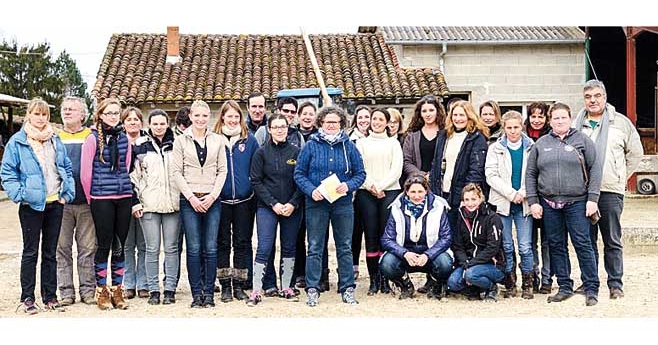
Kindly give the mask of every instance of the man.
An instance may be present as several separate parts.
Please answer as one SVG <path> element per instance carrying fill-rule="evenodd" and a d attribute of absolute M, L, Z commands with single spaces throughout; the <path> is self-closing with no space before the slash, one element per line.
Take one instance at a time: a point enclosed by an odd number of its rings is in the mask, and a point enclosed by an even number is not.
<path fill-rule="evenodd" d="M 77 246 L 77 268 L 79 279 L 79 292 L 82 303 L 93 305 L 97 304 L 94 298 L 96 284 L 94 266 L 94 256 L 96 252 L 96 238 L 95 229 L 89 205 L 87 204 L 80 180 L 80 163 L 82 146 L 87 136 L 91 134 L 91 129 L 81 126 L 87 117 L 87 108 L 85 100 L 80 97 L 64 97 L 61 107 L 61 111 L 64 127 L 58 134 L 65 147 L 72 164 L 72 170 L 76 188 L 75 197 L 73 201 L 64 205 L 62 223 L 56 252 L 57 268 L 57 281 L 62 305 L 66 306 L 74 304 L 76 300 L 73 277 L 73 267 L 72 248 L 74 238 Z"/>
<path fill-rule="evenodd" d="M 249 95 L 247 100 L 247 104 L 248 116 L 246 122 L 247 127 L 250 133 L 255 135 L 256 131 L 261 127 L 267 127 L 267 119 L 265 116 L 265 97 L 262 93 L 258 92 L 254 92 Z"/>
<path fill-rule="evenodd" d="M 287 142 L 301 149 L 304 143 L 303 135 L 301 134 L 295 124 L 297 117 L 297 108 L 298 104 L 295 98 L 289 97 L 285 97 L 278 100 L 274 114 L 280 114 L 285 116 L 289 125 L 287 138 Z M 260 146 L 263 146 L 269 139 L 269 134 L 265 126 L 261 126 L 254 135 Z"/>
<path fill-rule="evenodd" d="M 189 118 L 190 108 L 189 106 L 185 106 L 178 109 L 175 120 L 176 127 L 173 129 L 175 137 L 176 136 L 183 134 L 184 130 L 188 128 L 192 124 Z"/>
<path fill-rule="evenodd" d="M 643 149 L 638 132 L 635 127 L 627 117 L 615 110 L 614 106 L 607 103 L 607 96 L 604 84 L 597 80 L 588 80 L 584 87 L 585 108 L 580 111 L 574 122 L 574 127 L 586 134 L 596 143 L 597 165 L 602 171 L 601 191 L 598 204 L 601 216 L 597 224 L 590 226 L 590 234 L 598 265 L 598 257 L 597 239 L 600 230 L 604 245 L 604 266 L 608 277 L 607 282 L 611 299 L 616 299 L 624 297 L 622 280 L 623 270 L 623 259 L 620 218 L 623 208 L 624 194 L 627 180 L 637 168 L 643 155 Z M 580 286 L 576 291 L 582 290 Z"/>

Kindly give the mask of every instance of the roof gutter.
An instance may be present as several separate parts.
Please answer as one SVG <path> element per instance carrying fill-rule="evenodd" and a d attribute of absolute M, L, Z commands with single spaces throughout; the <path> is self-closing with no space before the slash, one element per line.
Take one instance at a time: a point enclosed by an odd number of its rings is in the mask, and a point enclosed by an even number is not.
<path fill-rule="evenodd" d="M 463 45 L 479 44 L 500 45 L 510 45 L 533 44 L 585 44 L 585 38 L 581 39 L 557 40 L 499 40 L 495 41 L 491 40 L 470 40 L 466 41 L 456 40 L 446 40 L 442 41 L 438 40 L 434 41 L 416 40 L 391 40 L 385 39 L 385 44 L 403 44 L 426 45 L 440 45 L 444 44 Z"/>

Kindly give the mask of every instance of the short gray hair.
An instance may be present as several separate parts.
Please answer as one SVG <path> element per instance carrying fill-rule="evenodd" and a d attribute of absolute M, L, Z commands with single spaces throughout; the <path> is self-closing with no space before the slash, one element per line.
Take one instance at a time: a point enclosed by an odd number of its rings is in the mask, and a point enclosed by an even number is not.
<path fill-rule="evenodd" d="M 607 96 L 607 94 L 605 86 L 603 82 L 595 79 L 594 79 L 587 81 L 584 86 L 583 92 L 585 92 L 591 90 L 595 88 L 600 88 L 603 92 L 603 94 Z"/>
<path fill-rule="evenodd" d="M 69 101 L 78 102 L 80 106 L 80 112 L 85 115 L 84 116 L 85 122 L 88 116 L 88 110 L 87 106 L 86 101 L 84 98 L 75 96 L 67 96 L 62 100 L 62 104 L 67 101 Z"/>

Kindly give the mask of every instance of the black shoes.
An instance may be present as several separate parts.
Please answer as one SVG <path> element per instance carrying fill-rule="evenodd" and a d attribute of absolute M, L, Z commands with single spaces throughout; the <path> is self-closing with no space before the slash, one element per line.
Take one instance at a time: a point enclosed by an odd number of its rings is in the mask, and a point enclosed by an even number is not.
<path fill-rule="evenodd" d="M 426 281 L 424 285 L 417 289 L 417 292 L 423 294 L 428 292 L 435 283 L 435 280 L 428 274 L 426 274 L 427 281 Z"/>
<path fill-rule="evenodd" d="M 164 305 L 174 304 L 176 302 L 175 297 L 175 292 L 173 291 L 166 291 L 165 289 L 164 294 L 164 295 L 162 303 Z"/>
<path fill-rule="evenodd" d="M 427 293 L 427 297 L 430 299 L 434 299 L 441 300 L 445 295 L 445 284 L 444 282 L 436 281 L 436 282 L 432 287 Z"/>
<path fill-rule="evenodd" d="M 489 302 L 497 302 L 498 288 L 497 284 L 495 283 L 494 283 L 492 288 L 488 290 L 485 294 L 485 296 L 484 301 Z"/>
<path fill-rule="evenodd" d="M 156 292 L 150 292 L 150 296 L 147 302 L 150 305 L 158 305 L 161 303 L 160 296 L 160 292 Z"/>
<path fill-rule="evenodd" d="M 214 298 L 214 296 L 212 295 L 207 295 L 203 296 L 203 301 L 202 305 L 204 308 L 208 308 L 215 307 Z"/>
<path fill-rule="evenodd" d="M 575 291 L 574 289 L 574 294 L 585 295 L 585 293 L 584 284 L 582 284 L 577 288 L 576 289 Z"/>
<path fill-rule="evenodd" d="M 587 295 L 585 304 L 587 305 L 585 306 L 594 306 L 598 303 L 598 299 L 596 295 L 590 294 L 592 295 Z"/>
<path fill-rule="evenodd" d="M 561 302 L 566 300 L 573 296 L 573 293 L 566 293 L 562 291 L 558 291 L 555 295 L 551 296 L 548 297 L 547 300 L 548 303 L 555 302 Z"/>
<path fill-rule="evenodd" d="M 204 305 L 204 299 L 202 295 L 197 295 L 193 297 L 193 301 L 190 306 L 192 308 L 202 308 Z"/>

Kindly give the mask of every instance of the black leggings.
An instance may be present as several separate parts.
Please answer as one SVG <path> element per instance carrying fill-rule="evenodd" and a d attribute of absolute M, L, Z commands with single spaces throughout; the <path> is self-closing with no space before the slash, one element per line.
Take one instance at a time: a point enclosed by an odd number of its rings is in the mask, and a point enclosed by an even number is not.
<path fill-rule="evenodd" d="M 365 233 L 366 256 L 375 254 L 380 255 L 381 247 L 380 241 L 383 234 L 388 219 L 389 211 L 388 207 L 400 193 L 400 190 L 395 190 L 385 191 L 385 197 L 380 200 L 367 191 L 360 188 L 356 194 L 355 200 L 358 207 L 361 220 Z"/>
<path fill-rule="evenodd" d="M 97 249 L 94 260 L 96 264 L 101 263 L 107 263 L 110 250 L 112 250 L 112 262 L 125 262 L 124 247 L 127 237 L 131 216 L 132 202 L 130 197 L 118 199 L 92 199 L 90 204 L 91 212 L 96 231 L 97 245 Z"/>

